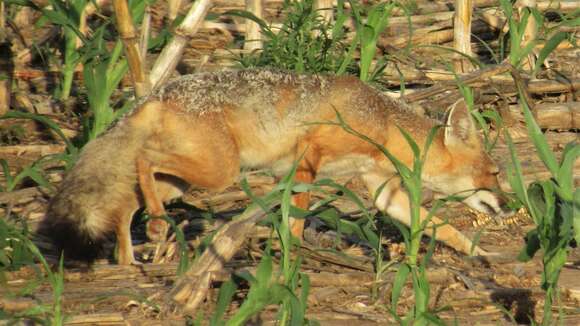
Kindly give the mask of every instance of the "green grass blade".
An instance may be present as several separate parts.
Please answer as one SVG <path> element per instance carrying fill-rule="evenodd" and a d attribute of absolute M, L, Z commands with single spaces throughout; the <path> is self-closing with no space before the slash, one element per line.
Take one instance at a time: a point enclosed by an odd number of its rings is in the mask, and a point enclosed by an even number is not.
<path fill-rule="evenodd" d="M 541 50 L 538 56 L 533 72 L 535 74 L 538 72 L 544 62 L 547 58 L 558 46 L 558 45 L 568 37 L 568 33 L 564 32 L 558 32 L 551 37 L 550 37 Z"/>
<path fill-rule="evenodd" d="M 580 243 L 580 218 L 578 218 L 580 215 L 580 188 L 577 188 L 574 193 L 574 199 L 571 205 L 572 205 L 572 214 L 574 217 L 573 219 L 574 235 L 573 235 L 575 239 L 577 244 Z"/>
<path fill-rule="evenodd" d="M 14 177 L 11 175 L 8 163 L 5 159 L 0 159 L 0 165 L 2 166 L 3 174 L 6 180 L 6 183 L 3 191 L 8 191 L 8 192 L 12 191 L 15 186 L 15 184 Z"/>
<path fill-rule="evenodd" d="M 72 154 L 77 152 L 77 147 L 73 145 L 71 141 L 64 134 L 58 125 L 53 121 L 48 118 L 41 115 L 18 111 L 10 110 L 4 115 L 0 116 L 0 120 L 7 119 L 28 119 L 33 120 L 39 122 L 47 127 L 56 133 L 59 137 L 66 145 L 68 152 Z"/>
<path fill-rule="evenodd" d="M 580 155 L 580 144 L 574 142 L 567 144 L 562 154 L 561 164 L 556 178 L 559 187 L 557 189 L 558 193 L 563 199 L 568 201 L 572 201 L 573 197 L 574 181 L 574 165 Z"/>
<path fill-rule="evenodd" d="M 540 128 L 536 122 L 528 106 L 524 97 L 521 88 L 520 91 L 520 98 L 522 101 L 522 106 L 525 120 L 529 135 L 532 140 L 540 158 L 544 164 L 555 178 L 558 176 L 559 168 L 556 158 L 554 154 L 551 150 Z"/>
<path fill-rule="evenodd" d="M 220 288 L 217 301 L 215 310 L 209 323 L 212 326 L 218 326 L 223 324 L 223 322 L 220 322 L 225 312 L 229 306 L 237 289 L 237 285 L 234 281 L 230 279 L 222 284 Z"/>
<path fill-rule="evenodd" d="M 399 266 L 399 268 L 395 276 L 391 296 L 391 309 L 396 310 L 396 309 L 402 290 L 406 283 L 406 281 L 411 271 L 411 267 L 408 264 L 404 263 Z"/>

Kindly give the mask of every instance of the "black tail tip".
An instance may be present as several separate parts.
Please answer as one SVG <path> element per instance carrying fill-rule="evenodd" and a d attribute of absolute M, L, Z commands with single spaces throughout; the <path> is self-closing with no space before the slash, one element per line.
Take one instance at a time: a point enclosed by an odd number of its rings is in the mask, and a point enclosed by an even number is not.
<path fill-rule="evenodd" d="M 91 237 L 88 233 L 79 228 L 79 226 L 69 221 L 53 221 L 46 219 L 40 224 L 37 233 L 43 237 L 48 238 L 54 246 L 52 251 L 57 257 L 64 256 L 65 261 L 74 261 L 91 264 L 97 259 L 103 257 L 105 252 L 104 245 L 106 242 L 106 237 L 98 238 Z"/>

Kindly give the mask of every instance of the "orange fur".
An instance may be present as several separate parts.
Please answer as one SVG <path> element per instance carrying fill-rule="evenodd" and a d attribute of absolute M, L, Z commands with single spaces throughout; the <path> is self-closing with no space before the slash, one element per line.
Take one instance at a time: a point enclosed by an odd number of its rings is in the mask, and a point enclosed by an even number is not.
<path fill-rule="evenodd" d="M 353 77 L 312 76 L 262 70 L 249 70 L 185 76 L 160 89 L 108 132 L 88 145 L 77 164 L 66 177 L 59 191 L 49 206 L 46 223 L 50 227 L 77 233 L 79 239 L 89 244 L 111 231 L 116 233 L 119 244 L 119 264 L 134 263 L 131 241 L 130 227 L 132 214 L 141 206 L 145 206 L 153 218 L 165 215 L 163 203 L 182 194 L 187 184 L 218 190 L 231 185 L 238 177 L 240 168 L 271 167 L 277 174 L 284 174 L 296 159 L 300 159 L 295 181 L 310 183 L 318 176 L 360 176 L 376 199 L 377 207 L 403 223 L 410 224 L 409 200 L 391 163 L 377 147 L 347 132 L 340 126 L 328 122 L 337 122 L 337 112 L 349 126 L 384 146 L 404 164 L 412 165 L 413 153 L 398 127 L 405 128 L 422 149 L 429 131 L 437 122 L 418 116 L 403 103 L 390 99 Z M 448 127 L 439 131 L 428 153 L 423 176 L 425 185 L 435 191 L 452 194 L 469 191 L 466 202 L 476 208 L 501 214 L 503 199 L 490 190 L 499 188 L 493 163 L 483 151 L 473 123 L 464 105 L 456 104 L 449 115 Z M 456 249 L 468 254 L 472 242 L 449 224 L 437 228 L 437 238 Z M 153 219 L 147 224 L 147 235 L 159 241 L 165 238 L 167 226 L 163 220 Z M 307 209 L 310 198 L 306 192 L 293 196 L 295 206 Z M 301 237 L 305 220 L 292 220 L 291 230 L 295 236 Z M 476 253 L 485 254 L 484 250 L 476 246 Z M 105 158 L 113 161 L 103 167 Z M 426 217 L 426 211 L 421 209 L 421 218 Z M 435 218 L 433 224 L 442 222 Z"/>

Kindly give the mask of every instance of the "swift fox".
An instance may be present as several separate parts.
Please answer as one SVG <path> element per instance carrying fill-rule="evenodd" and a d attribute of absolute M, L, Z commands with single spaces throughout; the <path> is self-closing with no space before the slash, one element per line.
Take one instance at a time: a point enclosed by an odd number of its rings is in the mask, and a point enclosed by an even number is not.
<path fill-rule="evenodd" d="M 115 233 L 118 243 L 118 264 L 135 263 L 130 230 L 132 216 L 142 206 L 153 216 L 165 215 L 163 203 L 181 195 L 189 184 L 214 190 L 224 189 L 237 179 L 241 168 L 270 167 L 277 175 L 284 175 L 298 158 L 296 182 L 310 182 L 320 176 L 356 176 L 361 178 L 371 194 L 375 194 L 377 208 L 405 224 L 410 225 L 409 199 L 390 161 L 373 145 L 347 132 L 339 126 L 320 122 L 337 121 L 337 112 L 349 126 L 387 148 L 393 155 L 409 166 L 413 159 L 412 151 L 398 127 L 405 129 L 419 145 L 424 144 L 427 134 L 438 122 L 417 115 L 402 103 L 387 97 L 353 77 L 302 75 L 270 70 L 242 70 L 188 75 L 174 80 L 155 92 L 101 136 L 86 145 L 77 163 L 65 177 L 58 192 L 50 202 L 44 225 L 57 244 L 68 255 L 91 260 L 108 234 Z M 483 149 L 474 124 L 465 106 L 459 103 L 449 111 L 445 127 L 439 130 L 428 152 L 423 173 L 423 184 L 438 193 L 466 195 L 465 204 L 494 216 L 506 212 L 504 199 L 493 191 L 499 188 L 497 179 L 498 169 Z M 437 228 L 436 238 L 462 253 L 470 253 L 472 242 L 451 225 L 443 225 Z M 147 226 L 147 235 L 153 239 L 164 238 L 167 226 L 162 219 L 152 219 Z M 294 196 L 294 205 L 308 209 L 309 194 L 301 193 Z M 301 238 L 305 220 L 292 220 L 292 233 Z M 475 245 L 474 254 L 485 255 L 485 251 Z M 422 208 L 420 217 L 425 218 L 427 212 Z M 441 219 L 433 218 L 431 222 L 441 224 Z"/>

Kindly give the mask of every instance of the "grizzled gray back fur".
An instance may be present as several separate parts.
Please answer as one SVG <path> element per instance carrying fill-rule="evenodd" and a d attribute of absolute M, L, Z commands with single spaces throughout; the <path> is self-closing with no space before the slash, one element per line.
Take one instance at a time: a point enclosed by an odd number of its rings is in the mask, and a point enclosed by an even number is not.
<path fill-rule="evenodd" d="M 285 94 L 280 90 L 287 86 L 296 95 L 292 107 L 288 109 L 285 119 L 289 123 L 298 123 L 308 117 L 321 102 L 332 102 L 333 98 L 348 98 L 354 113 L 366 118 L 390 115 L 404 127 L 417 123 L 417 117 L 405 105 L 383 95 L 360 82 L 353 82 L 353 89 L 347 91 L 343 88 L 336 91 L 350 94 L 333 94 L 333 85 L 338 79 L 332 76 L 299 75 L 281 71 L 252 69 L 187 75 L 171 81 L 136 104 L 135 108 L 103 134 L 85 146 L 76 165 L 68 172 L 60 186 L 58 192 L 51 201 L 42 227 L 61 248 L 66 248 L 71 256 L 86 256 L 94 246 L 116 227 L 115 210 L 124 205 L 140 205 L 142 201 L 137 179 L 136 166 L 137 155 L 147 137 L 148 130 L 133 130 L 127 122 L 127 118 L 138 111 L 149 101 L 161 101 L 175 104 L 183 114 L 201 116 L 222 111 L 227 107 L 254 111 L 260 118 L 261 127 L 265 132 L 278 123 L 267 121 L 276 117 L 275 104 Z M 385 122 L 381 117 L 381 121 L 367 121 L 384 126 Z M 134 203 L 122 202 L 127 198 L 134 198 Z M 282 121 L 282 128 L 287 124 Z"/>
<path fill-rule="evenodd" d="M 243 70 L 225 71 L 214 73 L 206 73 L 187 75 L 171 81 L 164 87 L 155 92 L 150 98 L 162 101 L 167 100 L 181 104 L 185 112 L 202 115 L 208 112 L 222 111 L 225 105 L 244 107 L 248 104 L 258 104 L 262 106 L 274 103 L 279 100 L 276 89 L 284 85 L 290 85 L 297 88 L 297 92 L 303 95 L 302 102 L 306 103 L 308 95 L 325 95 L 328 91 L 328 76 L 298 75 L 282 71 L 254 69 L 250 70 Z"/>

